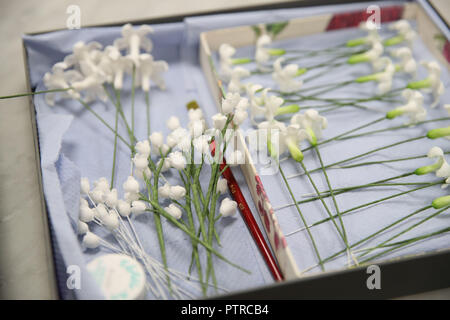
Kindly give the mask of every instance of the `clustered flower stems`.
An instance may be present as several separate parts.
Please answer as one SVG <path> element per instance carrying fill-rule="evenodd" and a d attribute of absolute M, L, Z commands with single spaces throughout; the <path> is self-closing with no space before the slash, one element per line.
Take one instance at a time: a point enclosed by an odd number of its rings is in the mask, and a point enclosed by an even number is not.
<path fill-rule="evenodd" d="M 425 211 L 433 208 L 430 204 L 396 220 L 388 225 L 380 229 L 358 241 L 350 245 L 352 249 L 378 236 L 384 232 L 413 217 Z M 343 249 L 323 259 L 323 263 L 325 263 L 334 260 L 342 254 L 347 250 Z M 411 230 L 426 221 L 421 221 L 421 222 L 412 227 L 410 227 L 396 235 L 391 238 L 391 240 Z M 449 209 L 449 207 L 447 207 L 432 214 L 433 217 Z M 417 237 L 417 239 L 424 239 L 435 235 L 439 233 L 433 233 L 426 236 Z M 312 266 L 302 271 L 306 272 L 317 266 Z M 368 263 L 366 262 L 370 261 L 367 259 L 359 262 L 359 264 Z M 355 250 L 354 252 L 367 250 L 366 248 L 361 250 Z M 382 245 L 376 247 L 386 246 L 387 241 Z M 389 252 L 384 252 L 381 254 L 385 254 Z M 428 220 L 431 218 L 425 218 Z M 298 231 L 294 231 L 295 234 Z M 373 257 L 370 260 L 371 260 L 375 258 Z"/>
<path fill-rule="evenodd" d="M 314 181 L 310 175 L 303 161 L 296 161 L 299 162 L 303 170 L 307 176 L 317 195 L 317 197 L 321 202 L 325 209 L 328 215 L 347 248 L 349 250 L 348 243 L 345 228 L 343 224 L 337 203 L 334 196 L 334 194 L 332 191 L 331 193 L 337 214 L 342 230 L 338 226 L 330 210 L 324 200 Z M 326 177 L 327 183 L 331 190 L 331 185 L 328 178 L 326 171 L 323 167 L 323 171 Z"/>
<path fill-rule="evenodd" d="M 360 250 L 360 251 L 364 251 L 363 253 L 359 255 L 359 259 L 367 255 L 378 248 L 384 247 L 387 244 L 393 240 L 396 239 L 407 232 L 413 229 L 431 219 L 439 215 L 444 212 L 449 208 L 447 207 L 440 210 L 438 210 L 430 215 L 422 219 L 416 223 L 393 236 L 382 242 L 376 246 L 371 248 L 365 249 Z"/>
<path fill-rule="evenodd" d="M 342 216 L 355 211 L 359 209 L 365 208 L 370 206 L 378 204 L 384 201 L 392 199 L 398 197 L 420 190 L 444 183 L 442 182 L 444 181 L 440 180 L 439 181 L 433 182 L 428 183 L 422 186 L 405 191 L 398 193 L 379 199 L 363 204 L 362 204 L 340 212 Z M 308 226 L 310 227 L 310 228 L 321 224 L 330 221 L 331 218 L 327 218 L 320 220 Z M 331 217 L 336 218 L 337 216 L 338 215 L 334 215 Z M 311 201 L 311 199 L 309 199 L 305 201 Z M 298 204 L 302 201 L 300 201 L 296 203 Z"/>
<path fill-rule="evenodd" d="M 414 141 L 427 138 L 426 134 L 425 136 L 421 136 L 407 139 L 377 148 L 360 154 L 354 156 L 346 159 L 335 162 L 331 164 L 325 165 L 324 168 L 332 168 L 340 165 L 341 164 L 349 162 L 354 160 L 377 152 L 382 150 L 389 149 L 389 148 L 403 144 Z M 321 168 L 316 168 L 314 169 L 309 171 L 309 173 L 313 173 L 322 170 Z M 300 173 L 301 174 L 295 174 L 288 177 L 288 179 L 304 175 Z"/>
<path fill-rule="evenodd" d="M 305 217 L 304 216 L 299 206 L 295 196 L 288 182 L 285 174 L 280 164 L 278 162 L 278 168 L 281 175 L 290 195 L 298 212 L 307 232 L 312 244 L 313 248 L 318 259 L 319 263 L 320 266 L 323 271 L 325 270 L 324 264 L 321 257 L 317 247 L 317 245 L 315 241 Z"/>

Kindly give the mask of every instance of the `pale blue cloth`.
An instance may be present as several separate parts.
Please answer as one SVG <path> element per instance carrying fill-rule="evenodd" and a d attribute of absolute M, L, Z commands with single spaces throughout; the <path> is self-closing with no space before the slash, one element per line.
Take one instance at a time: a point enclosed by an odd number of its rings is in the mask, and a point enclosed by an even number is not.
<path fill-rule="evenodd" d="M 79 181 L 80 176 L 86 176 L 92 181 L 104 176 L 109 179 L 112 163 L 113 135 L 91 114 L 85 110 L 76 101 L 60 100 L 53 109 L 45 103 L 43 94 L 34 97 L 37 117 L 44 191 L 53 238 L 60 291 L 63 298 L 101 298 L 101 294 L 85 269 L 85 263 L 108 250 L 82 252 L 74 227 L 78 215 Z M 151 90 L 151 131 L 166 131 L 165 122 L 171 115 L 177 115 L 183 123 L 187 123 L 186 102 L 196 98 L 208 118 L 217 111 L 198 62 L 198 37 L 201 31 L 238 25 L 274 22 L 302 16 L 367 8 L 368 3 L 239 13 L 189 18 L 179 23 L 153 25 L 155 32 L 151 37 L 154 44 L 153 56 L 157 59 L 165 59 L 171 67 L 165 76 L 168 91 Z M 219 284 L 231 291 L 242 290 L 272 282 L 271 276 L 242 219 L 238 217 L 218 222 L 218 231 L 224 245 L 220 250 L 227 258 L 252 271 L 250 276 L 218 260 L 214 261 Z M 23 36 L 28 57 L 31 85 L 35 90 L 43 90 L 42 77 L 51 67 L 69 53 L 77 41 L 97 41 L 107 46 L 121 34 L 118 27 L 60 31 L 32 36 Z M 167 251 L 170 267 L 186 273 L 190 259 L 191 245 L 187 236 L 164 221 L 164 229 L 167 234 Z M 151 255 L 159 259 L 160 255 L 152 218 L 140 217 L 135 223 L 144 246 Z M 308 266 L 314 259 L 302 234 L 288 240 L 297 261 L 301 267 Z M 136 96 L 136 133 L 138 140 L 146 137 L 145 103 L 142 94 L 138 92 Z M 67 290 L 65 268 L 69 265 L 79 265 L 82 270 L 82 289 L 73 291 Z M 128 151 L 119 140 L 116 181 L 124 181 L 129 171 Z M 274 183 L 265 184 L 274 206 L 289 201 L 278 177 L 272 177 Z M 292 212 L 279 215 L 282 229 L 287 232 L 300 225 L 297 216 Z M 323 155 L 327 162 L 345 157 L 346 153 L 336 144 L 324 148 Z M 111 105 L 97 102 L 91 106 L 112 125 L 114 114 Z M 244 180 L 238 169 L 234 171 L 253 212 L 257 213 Z M 331 179 L 345 185 L 354 181 L 342 173 L 338 176 L 333 173 Z M 130 92 L 123 92 L 122 101 L 128 118 L 130 110 Z M 320 235 L 336 243 L 336 248 L 340 245 L 331 229 L 325 229 Z M 366 224 L 358 225 L 362 236 L 378 219 L 373 219 Z M 342 130 L 330 120 L 330 128 L 325 135 L 330 136 Z M 307 182 L 295 189 L 299 194 L 310 191 Z M 313 210 L 320 216 L 322 209 L 316 203 L 304 212 Z M 392 206 L 392 210 L 401 213 L 406 210 L 404 202 L 401 206 Z M 377 146 L 381 140 L 379 135 L 372 143 Z M 363 170 L 361 182 L 367 181 Z M 368 192 L 367 199 L 373 198 L 373 194 Z M 367 145 L 354 148 L 361 151 Z M 427 151 L 424 145 L 418 153 Z M 332 150 L 342 152 L 337 157 Z M 400 2 L 383 2 L 387 5 Z M 317 41 L 321 36 L 317 39 L 311 37 L 310 41 Z M 125 136 L 124 127 L 119 130 Z M 355 201 L 349 199 L 348 206 Z"/>

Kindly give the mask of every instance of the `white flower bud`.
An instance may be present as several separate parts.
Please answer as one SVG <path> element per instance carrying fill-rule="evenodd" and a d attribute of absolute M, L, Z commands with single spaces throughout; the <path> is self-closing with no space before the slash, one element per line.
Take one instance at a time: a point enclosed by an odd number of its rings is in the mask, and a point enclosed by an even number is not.
<path fill-rule="evenodd" d="M 180 219 L 182 215 L 182 211 L 174 204 L 170 204 L 169 206 L 164 208 L 167 213 L 168 213 L 174 218 L 178 220 Z"/>
<path fill-rule="evenodd" d="M 89 207 L 89 205 L 86 199 L 85 199 L 81 197 L 80 198 L 80 208 L 83 207 Z"/>
<path fill-rule="evenodd" d="M 227 192 L 228 190 L 228 184 L 226 179 L 220 178 L 219 179 L 217 183 L 217 191 L 221 194 L 223 194 Z"/>
<path fill-rule="evenodd" d="M 82 207 L 81 209 L 80 207 L 79 219 L 84 222 L 89 222 L 93 220 L 94 218 L 94 213 L 93 209 L 92 209 L 88 207 Z"/>
<path fill-rule="evenodd" d="M 147 208 L 145 201 L 137 200 L 132 202 L 131 211 L 134 215 L 139 215 L 143 213 L 144 213 Z"/>
<path fill-rule="evenodd" d="M 98 204 L 96 208 L 94 210 L 93 208 L 95 217 L 99 219 L 100 220 L 105 216 L 109 213 L 108 212 L 106 208 L 103 204 Z"/>
<path fill-rule="evenodd" d="M 213 115 L 212 117 L 214 129 L 215 128 L 219 130 L 222 130 L 225 126 L 227 121 L 227 117 L 224 115 L 220 113 Z"/>
<path fill-rule="evenodd" d="M 144 180 L 144 173 L 145 171 L 145 175 L 146 179 L 150 179 L 152 177 L 152 173 L 149 168 L 150 167 L 147 167 L 143 170 L 135 168 L 134 175 L 139 179 Z"/>
<path fill-rule="evenodd" d="M 189 123 L 189 127 L 191 136 L 195 138 L 201 136 L 203 133 L 205 129 L 205 124 L 204 120 L 196 120 L 194 121 Z"/>
<path fill-rule="evenodd" d="M 222 200 L 219 210 L 220 214 L 224 217 L 232 216 L 236 214 L 237 208 L 237 202 L 234 201 L 228 198 L 226 198 Z"/>
<path fill-rule="evenodd" d="M 136 169 L 140 170 L 144 170 L 147 166 L 148 168 L 148 156 L 143 155 L 139 154 L 136 154 L 133 158 L 132 160 Z"/>
<path fill-rule="evenodd" d="M 164 142 L 164 138 L 161 132 L 153 132 L 149 137 L 151 144 L 154 149 L 158 151 L 159 148 L 162 147 L 162 146 Z"/>
<path fill-rule="evenodd" d="M 84 236 L 82 242 L 82 243 L 86 248 L 90 248 L 92 249 L 97 248 L 100 244 L 100 239 L 98 236 L 91 232 L 87 232 Z"/>
<path fill-rule="evenodd" d="M 170 183 L 165 183 L 164 186 L 159 187 L 158 190 L 158 196 L 161 198 L 168 198 L 170 193 L 170 188 L 172 187 L 168 184 Z"/>
<path fill-rule="evenodd" d="M 80 220 L 78 220 L 77 223 L 77 233 L 81 235 L 87 233 L 89 231 L 89 227 L 88 227 L 87 223 L 84 222 Z"/>
<path fill-rule="evenodd" d="M 88 178 L 84 177 L 82 179 L 81 177 L 80 185 L 81 193 L 87 195 L 89 193 L 90 189 L 90 184 Z"/>
<path fill-rule="evenodd" d="M 192 121 L 201 120 L 203 119 L 203 113 L 201 109 L 190 109 L 188 113 L 189 120 L 192 122 Z"/>
<path fill-rule="evenodd" d="M 224 114 L 228 114 L 233 112 L 236 106 L 237 106 L 241 99 L 240 94 L 236 92 L 235 93 L 229 92 L 223 100 L 222 98 L 222 111 Z"/>
<path fill-rule="evenodd" d="M 90 196 L 92 199 L 96 204 L 101 203 L 103 203 L 104 199 L 104 193 L 103 191 L 96 188 L 90 192 Z"/>
<path fill-rule="evenodd" d="M 160 149 L 161 149 L 161 153 L 164 155 L 165 154 L 169 151 L 169 146 L 167 144 L 163 144 Z"/>
<path fill-rule="evenodd" d="M 248 116 L 248 113 L 246 111 L 238 110 L 237 110 L 234 115 L 233 120 L 234 124 L 238 125 L 238 126 L 243 123 Z"/>
<path fill-rule="evenodd" d="M 103 177 L 98 180 L 94 182 L 94 185 L 95 189 L 99 190 L 105 193 L 106 192 L 110 190 L 110 186 L 108 180 L 104 177 Z"/>
<path fill-rule="evenodd" d="M 130 193 L 139 193 L 140 188 L 139 185 L 138 181 L 132 176 L 129 176 L 123 186 L 124 191 Z"/>
<path fill-rule="evenodd" d="M 148 140 L 143 140 L 145 141 L 141 141 L 137 142 L 135 148 L 138 154 L 146 158 L 150 155 L 151 151 L 150 144 Z"/>
<path fill-rule="evenodd" d="M 209 144 L 209 137 L 204 135 L 201 136 L 193 140 L 193 145 L 196 151 L 203 154 L 209 154 L 209 149 L 210 151 Z"/>
<path fill-rule="evenodd" d="M 172 116 L 167 120 L 166 124 L 168 128 L 172 131 L 180 127 L 180 122 L 178 118 L 174 116 Z"/>
<path fill-rule="evenodd" d="M 123 200 L 118 200 L 117 207 L 118 211 L 121 216 L 126 217 L 130 215 L 131 211 L 131 207 L 129 203 Z"/>
<path fill-rule="evenodd" d="M 117 193 L 117 189 L 114 188 L 106 194 L 105 199 L 105 204 L 107 205 L 111 208 L 115 208 L 115 207 L 117 203 L 118 196 Z"/>
<path fill-rule="evenodd" d="M 185 167 L 186 169 L 186 160 L 182 153 L 178 151 L 177 151 L 169 154 L 170 165 L 174 168 L 178 170 L 183 170 Z"/>
<path fill-rule="evenodd" d="M 169 158 L 165 158 L 163 164 L 161 168 L 161 172 L 164 172 L 168 171 L 171 167 L 170 159 Z M 156 164 L 156 167 L 160 167 L 159 166 L 162 160 L 161 158 Z"/>
<path fill-rule="evenodd" d="M 185 197 L 186 193 L 186 191 L 184 187 L 180 186 L 172 186 L 171 188 L 170 186 L 169 197 L 173 200 L 180 200 Z"/>
<path fill-rule="evenodd" d="M 130 203 L 139 199 L 139 194 L 137 193 L 126 192 L 124 195 L 124 200 Z"/>
<path fill-rule="evenodd" d="M 119 226 L 119 220 L 115 212 L 110 212 L 110 213 L 103 217 L 101 221 L 107 229 L 111 231 L 117 229 Z"/>

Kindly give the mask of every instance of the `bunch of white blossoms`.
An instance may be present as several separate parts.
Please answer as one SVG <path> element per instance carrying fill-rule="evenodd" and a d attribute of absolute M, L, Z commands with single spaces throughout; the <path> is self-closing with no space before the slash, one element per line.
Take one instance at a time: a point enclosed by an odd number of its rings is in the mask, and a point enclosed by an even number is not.
<path fill-rule="evenodd" d="M 272 73 L 272 77 L 274 81 L 278 84 L 280 91 L 287 93 L 298 91 L 303 85 L 303 81 L 294 79 L 299 76 L 299 66 L 296 64 L 289 64 L 283 67 L 282 64 L 285 60 L 284 56 L 276 59 L 273 65 L 274 72 Z"/>
<path fill-rule="evenodd" d="M 409 121 L 404 124 L 410 124 L 412 125 L 425 120 L 427 115 L 427 111 L 423 105 L 423 95 L 417 90 L 406 89 L 402 91 L 403 98 L 408 102 L 404 105 L 396 108 L 388 112 L 386 116 L 389 120 L 399 116 L 405 115 L 409 117 Z"/>
<path fill-rule="evenodd" d="M 153 31 L 151 27 L 144 25 L 136 29 L 129 24 L 125 24 L 122 29 L 122 37 L 115 40 L 113 46 L 107 46 L 102 51 L 102 45 L 97 42 L 84 43 L 78 41 L 73 48 L 73 53 L 65 57 L 63 62 L 59 62 L 54 65 L 51 72 L 45 74 L 43 80 L 48 90 L 68 90 L 60 92 L 51 92 L 46 95 L 46 102 L 53 107 L 55 100 L 57 93 L 62 98 L 82 99 L 86 103 L 97 99 L 106 100 L 105 84 L 110 84 L 117 90 L 122 89 L 125 74 L 130 74 L 134 76 L 136 86 L 140 86 L 144 92 L 149 92 L 151 81 L 161 89 L 166 88 L 162 73 L 168 70 L 168 64 L 164 61 L 155 61 L 150 53 L 153 47 L 152 41 L 146 36 Z"/>

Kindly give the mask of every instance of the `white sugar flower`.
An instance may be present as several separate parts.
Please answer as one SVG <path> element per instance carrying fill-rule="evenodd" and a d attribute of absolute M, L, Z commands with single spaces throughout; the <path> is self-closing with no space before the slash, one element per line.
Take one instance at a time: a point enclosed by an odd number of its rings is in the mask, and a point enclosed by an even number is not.
<path fill-rule="evenodd" d="M 263 90 L 264 108 L 264 115 L 267 121 L 272 121 L 276 115 L 276 114 L 278 110 L 284 102 L 284 100 L 283 99 L 279 97 L 274 95 L 269 96 L 268 97 L 267 92 L 271 89 L 267 88 Z"/>
<path fill-rule="evenodd" d="M 267 34 L 263 34 L 258 38 L 256 43 L 255 60 L 258 65 L 259 68 L 261 68 L 263 63 L 269 61 L 270 57 L 270 49 L 266 47 L 271 44 L 272 40 L 271 39 Z"/>
<path fill-rule="evenodd" d="M 170 214 L 171 216 L 177 220 L 179 220 L 180 219 L 182 215 L 182 211 L 174 204 L 170 204 L 169 206 L 164 208 L 166 212 Z"/>
<path fill-rule="evenodd" d="M 281 57 L 276 59 L 273 65 L 274 71 L 272 75 L 273 80 L 277 83 L 279 87 L 282 92 L 293 92 L 299 90 L 303 84 L 303 80 L 294 80 L 298 75 L 299 69 L 298 65 L 294 64 L 289 64 L 283 67 L 282 67 L 281 63 L 285 61 L 285 58 Z"/>
<path fill-rule="evenodd" d="M 71 87 L 71 83 L 81 80 L 83 77 L 79 72 L 75 70 L 71 70 L 65 71 L 63 67 L 61 67 L 61 63 L 56 63 L 52 68 L 52 72 L 48 72 L 44 74 L 43 80 L 44 84 L 48 90 L 62 89 L 66 89 Z M 70 90 L 59 92 L 52 92 L 46 93 L 45 98 L 46 103 L 50 106 L 54 106 L 54 102 L 57 95 L 58 95 L 62 98 L 66 98 L 79 99 L 81 95 L 76 91 L 70 88 Z"/>
<path fill-rule="evenodd" d="M 234 201 L 228 198 L 224 198 L 221 203 L 219 210 L 219 212 L 223 217 L 227 217 L 235 215 L 237 210 L 237 202 Z"/>
<path fill-rule="evenodd" d="M 95 215 L 94 210 L 88 207 L 84 206 L 80 208 L 79 217 L 80 220 L 84 222 L 89 222 L 93 220 Z"/>
<path fill-rule="evenodd" d="M 167 158 L 165 158 L 161 168 L 161 172 L 163 172 L 163 173 L 168 171 L 171 167 L 170 160 Z M 160 167 L 159 166 L 163 160 L 164 159 L 160 159 L 156 164 L 156 167 Z"/>
<path fill-rule="evenodd" d="M 234 115 L 233 118 L 233 123 L 238 126 L 243 123 L 248 116 L 248 115 L 247 111 L 242 109 L 237 109 L 239 110 L 236 110 Z"/>
<path fill-rule="evenodd" d="M 167 120 L 166 124 L 169 129 L 170 130 L 172 131 L 180 127 L 180 122 L 178 117 L 172 116 Z"/>
<path fill-rule="evenodd" d="M 189 135 L 189 133 L 185 128 L 179 127 L 173 131 L 167 136 L 166 141 L 167 145 L 172 148 L 176 146 L 182 141 L 182 139 Z"/>
<path fill-rule="evenodd" d="M 128 202 L 129 203 L 133 203 L 131 202 L 135 201 L 139 199 L 139 193 L 127 192 L 125 192 L 124 196 L 124 200 Z"/>
<path fill-rule="evenodd" d="M 206 135 L 203 135 L 194 139 L 193 140 L 193 145 L 196 151 L 202 154 L 206 154 L 207 156 L 209 153 L 210 148 L 209 145 L 210 137 Z"/>
<path fill-rule="evenodd" d="M 182 170 L 186 168 L 186 164 L 187 164 L 186 160 L 182 153 L 180 151 L 177 151 L 170 153 L 168 157 L 170 162 L 171 167 L 176 169 L 178 170 Z"/>
<path fill-rule="evenodd" d="M 118 196 L 117 189 L 113 188 L 108 192 L 106 193 L 105 200 L 105 204 L 109 206 L 111 208 L 115 208 L 117 204 L 118 198 Z"/>
<path fill-rule="evenodd" d="M 114 42 L 114 46 L 121 50 L 126 49 L 129 57 L 133 62 L 135 66 L 139 66 L 140 62 L 139 57 L 141 48 L 147 52 L 151 52 L 153 45 L 150 39 L 146 37 L 146 35 L 153 32 L 153 30 L 150 26 L 146 25 L 142 25 L 136 29 L 130 24 L 125 24 L 122 28 L 121 33 L 123 38 L 116 39 Z"/>
<path fill-rule="evenodd" d="M 113 80 L 114 88 L 121 90 L 123 86 L 123 78 L 125 73 L 131 73 L 132 67 L 132 61 L 126 57 L 122 56 L 120 52 L 116 47 L 112 46 L 105 47 L 105 55 L 109 58 L 109 63 L 104 63 L 104 68 L 107 68 L 111 72 Z"/>
<path fill-rule="evenodd" d="M 403 19 L 395 22 L 389 25 L 389 29 L 397 31 L 398 35 L 396 37 L 389 39 L 386 41 L 386 45 L 392 45 L 406 41 L 410 47 L 411 46 L 412 46 L 413 41 L 415 38 L 417 34 L 416 33 L 412 28 L 408 21 Z"/>
<path fill-rule="evenodd" d="M 97 219 L 102 220 L 103 217 L 109 214 L 104 204 L 100 203 L 93 209 L 94 214 Z"/>
<path fill-rule="evenodd" d="M 158 188 L 158 196 L 162 198 L 169 198 L 170 193 L 170 189 L 171 187 L 167 181 L 164 185 Z"/>
<path fill-rule="evenodd" d="M 144 156 L 138 153 L 136 153 L 132 160 L 134 165 L 137 170 L 143 170 L 148 167 L 148 156 Z"/>
<path fill-rule="evenodd" d="M 264 96 L 266 96 L 269 89 L 264 92 L 263 93 L 261 97 L 257 96 L 256 92 L 260 91 L 263 87 L 261 85 L 257 84 L 252 84 L 250 83 L 246 85 L 246 91 L 248 98 L 250 102 L 250 117 L 252 124 L 256 125 L 257 124 L 254 119 L 256 117 L 264 115 L 265 111 L 265 108 L 263 107 L 264 101 Z"/>
<path fill-rule="evenodd" d="M 383 71 L 360 77 L 356 79 L 356 82 L 361 83 L 371 81 L 378 81 L 378 90 L 381 95 L 391 90 L 392 86 L 393 79 L 396 69 L 391 59 L 387 57 L 382 57 L 374 62 L 374 69 L 384 68 Z"/>
<path fill-rule="evenodd" d="M 103 203 L 104 199 L 104 192 L 101 190 L 97 189 L 93 189 L 89 194 L 90 197 L 95 203 L 100 204 L 98 203 Z"/>
<path fill-rule="evenodd" d="M 131 213 L 133 213 L 135 215 L 139 215 L 143 213 L 144 213 L 147 208 L 147 206 L 145 202 L 140 200 L 134 200 L 136 201 L 132 201 L 131 206 Z"/>
<path fill-rule="evenodd" d="M 230 77 L 230 81 L 227 88 L 229 93 L 230 92 L 235 92 L 239 93 L 245 90 L 245 85 L 241 83 L 241 78 L 244 78 L 250 76 L 250 71 L 244 68 L 240 67 L 236 67 L 232 69 Z"/>
<path fill-rule="evenodd" d="M 435 146 L 430 149 L 427 155 L 430 159 L 437 158 L 435 164 L 422 167 L 415 170 L 415 174 L 420 175 L 426 174 L 434 171 L 437 177 L 446 179 L 445 183 L 442 186 L 442 188 L 447 188 L 450 183 L 450 166 L 447 162 L 443 150 L 440 148 Z"/>
<path fill-rule="evenodd" d="M 162 90 L 165 90 L 166 87 L 164 79 L 161 75 L 168 70 L 168 63 L 162 60 L 154 61 L 153 56 L 149 54 L 141 54 L 139 57 L 140 65 L 138 69 L 138 75 L 136 79 L 136 84 L 141 86 L 143 91 L 148 92 L 150 89 L 150 80 Z"/>
<path fill-rule="evenodd" d="M 99 63 L 103 53 L 101 52 L 102 46 L 99 42 L 91 42 L 86 44 L 82 41 L 78 41 L 73 47 L 73 51 L 71 55 L 66 56 L 61 64 L 66 69 L 73 67 L 76 70 L 80 71 L 83 76 L 86 77 L 93 75 L 98 75 L 102 77 L 106 76 L 99 66 Z"/>
<path fill-rule="evenodd" d="M 163 146 L 164 142 L 164 137 L 162 133 L 160 132 L 153 132 L 149 137 L 150 143 L 151 141 L 151 146 L 153 147 L 155 151 L 159 152 L 159 149 Z"/>
<path fill-rule="evenodd" d="M 248 104 L 248 100 L 245 98 L 241 98 L 240 94 L 237 92 L 228 92 L 225 97 L 226 98 L 222 98 L 222 113 L 226 115 L 232 113 L 238 106 L 239 105 L 243 105 Z"/>
<path fill-rule="evenodd" d="M 285 130 L 281 132 L 281 137 L 279 147 L 279 154 L 282 154 L 287 147 L 291 156 L 295 161 L 300 162 L 302 161 L 304 157 L 300 147 L 301 142 L 307 139 L 311 139 L 306 130 L 300 128 L 299 124 L 291 124 Z"/>
<path fill-rule="evenodd" d="M 363 53 L 353 55 L 349 58 L 347 62 L 350 64 L 355 64 L 363 62 L 371 62 L 375 61 L 380 58 L 384 50 L 383 44 L 380 42 L 376 40 L 371 40 L 370 43 L 371 44 L 371 48 L 367 51 Z"/>
<path fill-rule="evenodd" d="M 212 115 L 213 127 L 219 130 L 221 130 L 225 127 L 227 120 L 227 116 L 221 113 L 218 113 L 213 116 Z"/>
<path fill-rule="evenodd" d="M 236 49 L 230 45 L 228 44 L 222 44 L 219 48 L 220 64 L 220 74 L 222 78 L 226 81 L 227 81 L 231 78 L 233 61 L 232 57 L 236 53 Z"/>
<path fill-rule="evenodd" d="M 103 224 L 107 229 L 111 231 L 117 229 L 119 226 L 119 220 L 115 212 L 112 212 L 105 216 L 104 216 L 102 220 L 101 220 Z"/>
<path fill-rule="evenodd" d="M 150 144 L 148 140 L 144 140 L 142 141 L 138 141 L 136 144 L 135 148 L 138 154 L 144 156 L 148 158 L 150 156 L 151 150 Z"/>
<path fill-rule="evenodd" d="M 88 194 L 90 190 L 90 186 L 89 179 L 85 177 L 82 177 L 80 181 L 80 186 L 81 194 L 87 195 Z"/>
<path fill-rule="evenodd" d="M 105 75 L 96 74 L 92 74 L 81 80 L 73 82 L 71 85 L 74 91 L 79 92 L 77 93 L 83 92 L 83 98 L 84 102 L 90 102 L 99 99 L 106 102 L 107 97 L 104 91 L 103 85 L 106 80 Z"/>
<path fill-rule="evenodd" d="M 171 186 L 169 192 L 169 198 L 173 200 L 180 200 L 184 198 L 186 194 L 186 191 L 184 187 L 180 186 Z"/>
<path fill-rule="evenodd" d="M 318 139 L 322 138 L 322 130 L 327 128 L 328 123 L 326 117 L 320 116 L 317 111 L 313 109 L 308 109 L 304 114 L 300 114 L 294 115 L 291 119 L 291 124 L 298 124 L 300 128 L 305 130 L 308 136 L 308 139 L 312 145 L 316 145 Z"/>
<path fill-rule="evenodd" d="M 421 93 L 415 90 L 407 89 L 402 92 L 402 95 L 407 102 L 405 105 L 396 108 L 392 110 L 387 113 L 387 118 L 392 119 L 398 116 L 405 115 L 409 116 L 409 121 L 405 124 L 414 124 L 418 122 L 422 121 L 426 119 L 427 112 L 423 105 L 423 97 Z"/>
<path fill-rule="evenodd" d="M 201 109 L 197 108 L 198 109 L 190 109 L 188 112 L 189 121 L 202 120 L 203 120 L 203 113 Z"/>
<path fill-rule="evenodd" d="M 227 192 L 228 190 L 228 183 L 226 179 L 220 178 L 219 179 L 217 182 L 217 191 L 221 194 L 223 194 Z"/>
<path fill-rule="evenodd" d="M 86 234 L 89 230 L 88 224 L 80 220 L 78 220 L 77 223 L 77 233 L 81 235 Z"/>
<path fill-rule="evenodd" d="M 136 194 L 139 193 L 140 188 L 139 183 L 133 176 L 129 176 L 123 185 L 123 187 L 124 191 L 132 194 Z"/>
<path fill-rule="evenodd" d="M 87 232 L 84 236 L 82 241 L 82 245 L 87 248 L 93 249 L 98 247 L 100 244 L 100 239 L 98 236 L 91 232 Z"/>
<path fill-rule="evenodd" d="M 439 64 L 435 60 L 430 62 L 421 62 L 422 65 L 427 69 L 428 73 L 428 77 L 423 80 L 413 82 L 409 83 L 407 87 L 411 89 L 421 89 L 430 90 L 434 98 L 431 108 L 434 108 L 439 103 L 440 97 L 444 94 L 445 88 L 443 83 L 440 78 L 441 68 Z"/>
<path fill-rule="evenodd" d="M 145 179 L 149 179 L 152 177 L 152 173 L 149 168 L 150 167 L 146 167 L 142 169 L 135 168 L 134 172 L 134 176 L 137 178 L 142 180 L 145 181 Z"/>
<path fill-rule="evenodd" d="M 188 125 L 191 137 L 196 138 L 202 135 L 206 128 L 206 124 L 204 120 L 197 120 L 195 121 L 190 121 Z M 187 136 L 183 136 L 182 140 L 179 142 L 183 142 L 184 139 L 185 141 Z"/>
<path fill-rule="evenodd" d="M 117 209 L 120 215 L 124 217 L 126 217 L 130 215 L 131 213 L 131 207 L 129 202 L 122 200 L 118 200 L 117 207 Z"/>
<path fill-rule="evenodd" d="M 416 77 L 417 69 L 417 64 L 414 58 L 413 57 L 411 49 L 407 47 L 402 47 L 397 49 L 393 50 L 391 54 L 392 56 L 400 59 L 400 63 L 396 66 L 398 70 L 409 74 L 414 78 Z"/>

